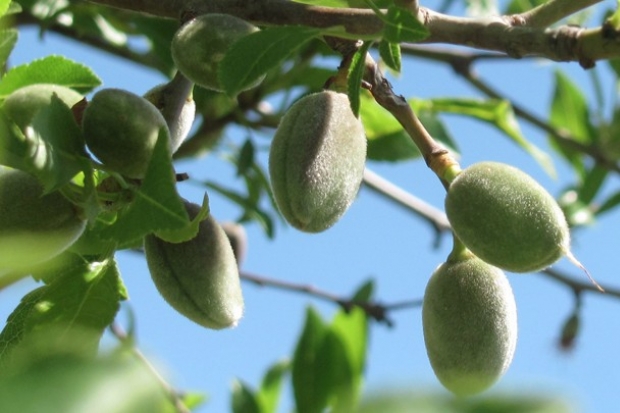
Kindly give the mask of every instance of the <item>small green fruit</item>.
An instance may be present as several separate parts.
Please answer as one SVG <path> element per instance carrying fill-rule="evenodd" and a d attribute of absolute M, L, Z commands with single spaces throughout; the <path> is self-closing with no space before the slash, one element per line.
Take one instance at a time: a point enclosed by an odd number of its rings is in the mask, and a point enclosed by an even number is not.
<path fill-rule="evenodd" d="M 108 88 L 101 90 L 95 94 L 84 111 L 82 122 L 83 130 L 86 142 L 90 150 L 101 162 L 112 170 L 131 178 L 143 178 L 149 163 L 160 129 L 164 130 L 169 140 L 169 131 L 165 120 L 157 108 L 145 98 L 121 89 Z"/>
<path fill-rule="evenodd" d="M 531 177 L 518 169 L 505 164 L 493 162 L 482 162 L 464 169 L 450 184 L 445 203 L 446 213 L 456 235 L 472 252 L 488 263 L 508 271 L 517 272 L 533 272 L 547 267 L 569 252 L 570 236 L 568 225 L 561 209 L 551 195 Z"/>
<path fill-rule="evenodd" d="M 25 172 L 18 170 L 10 170 L 2 168 L 0 172 L 0 269 L 21 270 L 26 270 L 51 259 L 67 249 L 81 235 L 85 228 L 85 221 L 80 218 L 74 205 L 58 192 L 53 192 L 43 196 L 43 187 L 36 178 Z"/>
<path fill-rule="evenodd" d="M 501 270 L 487 264 L 471 254 L 469 258 L 459 261 L 448 261 L 437 268 L 430 279 L 425 292 L 422 311 L 424 338 L 429 359 L 436 376 L 447 389 L 459 396 L 472 395 L 483 391 L 495 383 L 507 370 L 513 358 L 517 337 L 517 313 L 513 294 L 507 279 Z"/>
<path fill-rule="evenodd" d="M 211 329 L 219 329 L 236 326 L 243 313 L 244 306 L 237 264 L 231 245 L 225 233 L 218 223 L 209 215 L 200 225 L 198 235 L 191 240 L 180 243 L 170 243 L 162 240 L 153 235 L 146 236 L 144 245 L 147 262 L 153 280 L 158 290 L 166 301 L 177 311 L 196 323 Z M 185 203 L 189 216 L 193 219 L 200 210 L 200 205 Z"/>
<path fill-rule="evenodd" d="M 71 107 L 78 102 L 83 99 L 82 95 L 72 89 L 60 85 L 50 84 L 33 84 L 18 89 L 9 95 L 4 102 L 3 108 L 5 112 L 19 127 L 23 129 L 30 124 L 40 109 L 49 104 L 54 93 L 66 104 Z"/>
<path fill-rule="evenodd" d="M 241 38 L 259 30 L 256 26 L 236 17 L 225 14 L 208 14 L 194 18 L 183 25 L 177 32 L 173 38 L 171 46 L 172 57 L 177 67 L 185 76 L 198 85 L 211 90 L 219 91 L 223 90 L 218 80 L 218 67 L 230 47 Z M 262 81 L 262 78 L 253 84 L 247 86 L 247 90 L 256 86 Z"/>
<path fill-rule="evenodd" d="M 332 226 L 345 213 L 356 197 L 362 180 L 366 156 L 366 140 L 363 125 L 351 110 L 347 95 L 331 91 L 325 91 L 303 97 L 294 104 L 283 117 L 272 142 L 269 160 L 269 167 L 274 196 L 281 213 L 290 224 L 304 232 L 321 232 Z"/>

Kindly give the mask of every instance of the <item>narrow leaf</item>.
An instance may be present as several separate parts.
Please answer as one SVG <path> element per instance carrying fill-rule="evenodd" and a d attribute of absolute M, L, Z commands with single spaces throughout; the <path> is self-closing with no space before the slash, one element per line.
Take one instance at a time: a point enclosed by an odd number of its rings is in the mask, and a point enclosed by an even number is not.
<path fill-rule="evenodd" d="M 298 50 L 305 44 L 320 33 L 318 29 L 298 26 L 284 26 L 267 28 L 244 37 L 233 44 L 219 65 L 218 76 L 221 84 L 228 95 L 235 96 L 246 87 L 252 84 L 272 68 L 278 66 L 289 56 Z"/>
<path fill-rule="evenodd" d="M 399 43 L 393 43 L 383 39 L 379 45 L 379 53 L 381 58 L 386 65 L 393 70 L 397 72 L 401 72 L 401 52 Z"/>
<path fill-rule="evenodd" d="M 262 413 L 276 413 L 277 408 L 281 393 L 283 380 L 290 369 L 290 362 L 287 360 L 283 360 L 271 366 L 263 378 L 257 397 L 260 403 Z"/>
<path fill-rule="evenodd" d="M 347 81 L 348 85 L 347 91 L 351 108 L 355 116 L 359 118 L 360 106 L 360 89 L 366 66 L 365 67 L 367 53 L 372 43 L 373 42 L 367 41 L 359 48 L 353 56 L 351 62 L 348 73 Z"/>
<path fill-rule="evenodd" d="M 433 111 L 453 113 L 471 117 L 488 123 L 495 127 L 506 135 L 514 142 L 533 157 L 550 176 L 555 176 L 556 172 L 551 158 L 547 153 L 540 149 L 525 138 L 520 129 L 510 102 L 501 100 L 484 100 L 452 98 L 447 98 L 443 99 L 433 99 L 429 101 L 412 101 L 412 105 L 426 108 Z"/>
<path fill-rule="evenodd" d="M 411 42 L 418 42 L 428 37 L 429 33 L 428 29 L 414 16 L 410 10 L 396 6 L 389 6 L 384 21 L 385 26 L 384 29 L 383 38 L 387 41 L 392 43 Z"/>
<path fill-rule="evenodd" d="M 231 401 L 233 413 L 261 413 L 260 407 L 255 394 L 246 384 L 236 379 L 233 383 Z"/>
<path fill-rule="evenodd" d="M 328 329 L 318 313 L 313 308 L 309 307 L 306 313 L 305 325 L 297 343 L 292 362 L 292 379 L 294 396 L 298 413 L 321 413 L 327 405 L 329 395 L 331 390 L 330 385 L 324 377 L 326 364 L 320 363 L 319 359 L 326 356 L 321 352 L 325 338 L 328 333 Z"/>
<path fill-rule="evenodd" d="M 583 183 L 580 187 L 578 193 L 578 199 L 585 204 L 590 204 L 599 192 L 609 173 L 608 169 L 598 165 L 594 165 L 588 172 Z"/>

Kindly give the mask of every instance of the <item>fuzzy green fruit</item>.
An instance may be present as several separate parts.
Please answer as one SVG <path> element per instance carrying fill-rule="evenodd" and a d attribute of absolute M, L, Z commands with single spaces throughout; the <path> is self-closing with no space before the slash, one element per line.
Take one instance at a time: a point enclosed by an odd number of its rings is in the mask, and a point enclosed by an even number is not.
<path fill-rule="evenodd" d="M 198 235 L 191 240 L 180 243 L 168 243 L 152 235 L 146 236 L 144 244 L 146 258 L 152 278 L 158 290 L 166 301 L 177 311 L 196 323 L 211 329 L 219 329 L 236 326 L 243 314 L 244 306 L 237 264 L 231 245 L 225 233 L 218 223 L 209 215 L 200 225 Z M 193 219 L 200 210 L 200 205 L 185 203 L 188 214 Z"/>
<path fill-rule="evenodd" d="M 18 170 L 10 170 L 2 168 L 0 172 L 0 269 L 21 270 L 26 270 L 51 259 L 67 249 L 81 235 L 85 228 L 85 221 L 80 218 L 74 205 L 58 192 L 53 192 L 43 196 L 43 187 L 36 178 L 29 174 Z"/>
<path fill-rule="evenodd" d="M 568 225 L 561 209 L 551 195 L 531 177 L 518 169 L 505 164 L 493 162 L 481 162 L 464 169 L 450 184 L 445 203 L 447 216 L 457 237 L 475 254 L 488 263 L 508 271 L 517 272 L 528 272 L 537 271 L 547 267 L 569 252 L 570 236 Z"/>
<path fill-rule="evenodd" d="M 471 254 L 468 258 L 460 261 L 448 261 L 437 268 L 430 279 L 425 292 L 422 311 L 424 338 L 429 359 L 436 376 L 447 389 L 459 396 L 472 395 L 483 391 L 495 383 L 507 370 L 513 358 L 517 337 L 517 316 L 515 300 L 507 279 L 501 270 L 487 264 Z"/>
<path fill-rule="evenodd" d="M 72 89 L 60 85 L 50 84 L 33 84 L 18 89 L 10 94 L 6 99 L 3 105 L 3 109 L 8 116 L 22 129 L 31 124 L 38 111 L 50 103 L 53 94 L 57 94 L 58 98 L 70 107 L 83 99 L 82 95 Z"/>
<path fill-rule="evenodd" d="M 269 160 L 269 167 L 274 196 L 281 213 L 290 224 L 304 232 L 321 232 L 332 226 L 345 213 L 356 197 L 363 177 L 366 155 L 366 139 L 363 125 L 351 110 L 347 95 L 331 91 L 323 91 L 302 98 L 292 105 L 282 119 L 271 145 Z"/>
<path fill-rule="evenodd" d="M 90 150 L 101 162 L 112 170 L 131 178 L 143 178 L 149 163 L 160 129 L 164 130 L 169 140 L 169 131 L 165 120 L 159 110 L 145 98 L 121 89 L 108 88 L 101 90 L 95 94 L 84 111 L 82 123 L 85 140 Z"/>
<path fill-rule="evenodd" d="M 223 90 L 218 80 L 218 67 L 230 47 L 241 38 L 259 30 L 256 26 L 236 17 L 225 14 L 208 14 L 194 18 L 183 25 L 177 32 L 173 38 L 171 46 L 172 57 L 177 67 L 188 79 L 205 88 L 217 91 Z M 247 85 L 246 90 L 256 86 L 264 79 L 262 78 L 251 85 Z"/>

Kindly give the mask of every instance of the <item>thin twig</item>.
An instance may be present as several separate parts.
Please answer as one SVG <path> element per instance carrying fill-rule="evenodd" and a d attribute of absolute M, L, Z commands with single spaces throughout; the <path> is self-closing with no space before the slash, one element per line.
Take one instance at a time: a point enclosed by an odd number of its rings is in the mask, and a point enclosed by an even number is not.
<path fill-rule="evenodd" d="M 471 48 L 500 52 L 516 58 L 534 55 L 557 61 L 577 61 L 584 67 L 592 67 L 595 61 L 620 56 L 620 42 L 616 40 L 615 28 L 584 29 L 566 25 L 552 29 L 524 26 L 524 21 L 513 16 L 468 18 L 445 15 L 420 6 L 416 17 L 426 26 L 430 33 L 423 43 L 442 43 L 465 46 Z M 377 40 L 382 36 L 385 23 L 370 9 L 319 7 L 285 0 L 265 0 L 249 2 L 241 0 L 87 0 L 91 3 L 146 13 L 156 16 L 177 19 L 184 13 L 200 14 L 215 13 L 228 13 L 262 26 L 285 25 L 299 25 L 329 30 L 331 35 L 352 39 Z M 538 19 L 544 22 L 546 17 Z M 580 6 L 586 3 L 579 1 Z"/>
<path fill-rule="evenodd" d="M 407 301 L 390 305 L 383 305 L 376 302 L 362 301 L 358 301 L 340 296 L 334 294 L 317 288 L 311 285 L 294 283 L 253 274 L 245 271 L 241 271 L 240 276 L 242 280 L 248 281 L 260 286 L 268 286 L 274 288 L 306 294 L 322 300 L 338 304 L 343 310 L 348 311 L 355 307 L 361 308 L 368 316 L 378 322 L 385 324 L 389 327 L 393 327 L 394 323 L 388 316 L 388 311 L 392 310 L 417 307 L 421 306 L 421 300 Z"/>
<path fill-rule="evenodd" d="M 178 391 L 175 390 L 162 376 L 142 352 L 134 346 L 132 340 L 118 323 L 114 322 L 109 327 L 112 333 L 121 343 L 125 344 L 129 343 L 131 351 L 138 360 L 143 363 L 159 383 L 168 396 L 169 400 L 173 405 L 177 413 L 191 413 L 191 411 L 184 403 Z"/>
<path fill-rule="evenodd" d="M 549 0 L 544 3 L 524 13 L 514 16 L 522 19 L 525 26 L 532 27 L 545 28 L 577 12 L 585 9 L 604 0 Z"/>
<path fill-rule="evenodd" d="M 431 224 L 437 233 L 450 232 L 451 228 L 449 223 L 443 211 L 431 205 L 419 198 L 401 188 L 367 168 L 365 168 L 363 178 L 363 183 L 370 189 L 384 196 L 391 201 L 404 207 L 415 214 L 423 218 L 430 224 Z"/>

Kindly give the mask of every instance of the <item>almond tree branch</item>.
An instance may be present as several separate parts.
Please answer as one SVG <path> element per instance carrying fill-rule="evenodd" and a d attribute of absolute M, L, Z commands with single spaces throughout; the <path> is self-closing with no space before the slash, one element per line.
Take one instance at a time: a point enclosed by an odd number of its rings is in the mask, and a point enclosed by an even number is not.
<path fill-rule="evenodd" d="M 566 1 L 555 0 L 548 9 L 541 9 L 527 18 L 535 20 L 533 25 L 526 19 L 509 16 L 470 18 L 450 16 L 419 6 L 417 17 L 429 29 L 430 34 L 424 43 L 444 43 L 503 53 L 515 58 L 527 56 L 538 56 L 557 61 L 577 61 L 585 68 L 592 67 L 595 61 L 620 56 L 620 35 L 612 28 L 585 29 L 569 26 L 563 26 L 552 29 L 545 29 L 537 26 L 561 14 L 597 3 L 593 0 L 573 1 L 577 5 L 563 8 Z M 183 14 L 228 13 L 260 25 L 301 25 L 319 28 L 342 28 L 341 37 L 375 40 L 381 37 L 383 22 L 370 10 L 311 6 L 284 0 L 86 0 L 93 3 L 179 20 Z"/>

